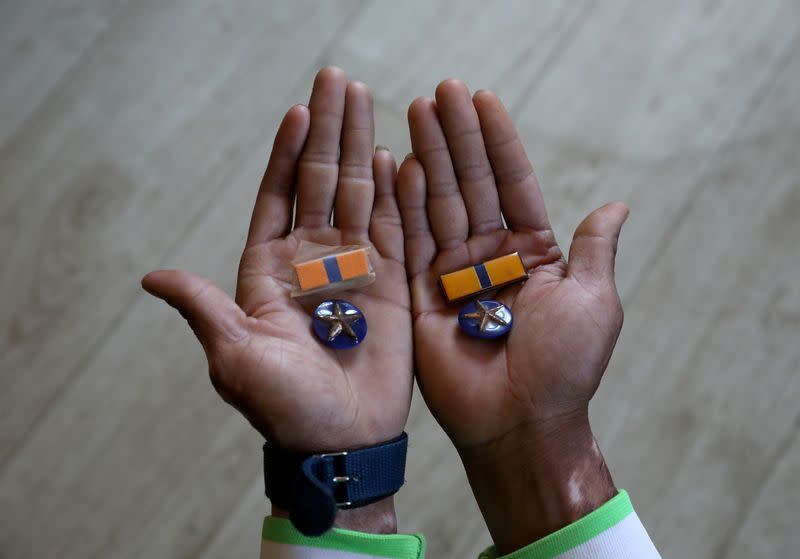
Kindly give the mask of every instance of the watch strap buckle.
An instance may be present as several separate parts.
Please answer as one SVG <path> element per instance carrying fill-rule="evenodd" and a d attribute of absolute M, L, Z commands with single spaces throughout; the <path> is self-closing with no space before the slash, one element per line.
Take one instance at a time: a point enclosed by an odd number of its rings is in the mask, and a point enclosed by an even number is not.
<path fill-rule="evenodd" d="M 329 453 L 315 455 L 309 458 L 310 459 L 318 457 L 321 461 L 327 461 L 330 463 L 328 475 L 330 476 L 330 481 L 333 485 L 332 489 L 334 500 L 338 508 L 346 508 L 352 506 L 352 502 L 349 496 L 349 482 L 358 483 L 358 477 L 349 473 L 347 461 L 348 451 L 341 451 L 343 452 Z"/>
<path fill-rule="evenodd" d="M 319 536 L 332 527 L 338 510 L 359 507 L 392 495 L 403 485 L 408 437 L 404 432 L 400 437 L 376 446 L 346 451 L 306 455 L 292 454 L 266 442 L 264 448 L 265 493 L 275 505 L 288 510 L 290 519 L 295 527 L 306 536 Z"/>

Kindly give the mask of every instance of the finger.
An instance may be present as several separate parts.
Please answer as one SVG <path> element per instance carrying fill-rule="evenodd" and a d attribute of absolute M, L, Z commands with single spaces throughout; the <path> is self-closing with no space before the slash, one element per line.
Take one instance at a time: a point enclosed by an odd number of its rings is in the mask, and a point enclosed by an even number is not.
<path fill-rule="evenodd" d="M 342 231 L 346 239 L 350 238 L 356 241 L 366 239 L 373 202 L 375 185 L 373 179 L 374 132 L 373 105 L 371 92 L 364 83 L 353 82 L 347 85 L 341 143 L 341 157 L 339 163 L 339 176 L 335 202 L 334 225 Z"/>
<path fill-rule="evenodd" d="M 346 77 L 341 68 L 327 67 L 319 71 L 315 80 L 309 104 L 310 116 L 310 127 L 308 136 L 298 167 L 296 226 L 311 227 L 320 227 L 329 225 L 338 181 L 338 167 L 340 140 L 345 101 Z"/>
<path fill-rule="evenodd" d="M 576 229 L 570 249 L 568 265 L 568 275 L 578 278 L 581 283 L 607 284 L 614 285 L 614 267 L 619 235 L 623 224 L 629 213 L 629 208 L 624 203 L 617 202 L 606 205 L 589 214 Z"/>
<path fill-rule="evenodd" d="M 291 225 L 292 201 L 292 193 L 297 167 L 298 159 L 305 143 L 309 128 L 309 109 L 302 105 L 296 105 L 287 112 L 277 132 L 268 164 L 258 192 L 248 234 L 247 246 L 265 242 L 286 235 Z"/>
<path fill-rule="evenodd" d="M 397 173 L 395 160 L 391 152 L 386 148 L 379 147 L 375 152 L 373 159 L 373 169 L 375 184 L 375 196 L 370 223 L 369 236 L 372 242 L 380 254 L 402 264 L 404 260 L 404 249 L 402 224 L 395 194 L 395 184 Z"/>
<path fill-rule="evenodd" d="M 424 169 L 420 163 L 413 155 L 405 159 L 398 170 L 396 185 L 397 199 L 402 221 L 405 246 L 405 253 L 406 267 L 409 277 L 413 277 L 428 268 L 436 255 L 436 244 L 429 223 L 426 208 L 426 177 Z"/>
<path fill-rule="evenodd" d="M 187 321 L 206 350 L 217 343 L 234 342 L 242 340 L 248 334 L 243 323 L 245 316 L 243 312 L 226 293 L 217 287 L 208 280 L 181 270 L 159 270 L 147 274 L 142 280 L 142 287 L 149 293 L 163 300 L 178 311 Z"/>
<path fill-rule="evenodd" d="M 446 140 L 439 121 L 435 101 L 425 98 L 419 98 L 409 106 L 408 117 L 413 152 L 424 170 L 426 180 L 427 210 L 433 235 L 440 249 L 445 250 L 458 246 L 466 240 L 468 233 L 468 215 L 457 182 Z"/>
<path fill-rule="evenodd" d="M 532 167 L 515 127 L 500 99 L 493 93 L 486 91 L 477 91 L 473 99 L 479 119 L 488 156 L 495 175 L 502 211 L 510 228 L 520 230 L 525 229 L 544 230 L 550 227 L 542 195 Z"/>
<path fill-rule="evenodd" d="M 469 232 L 473 235 L 501 229 L 503 225 L 501 219 L 500 204 L 492 170 L 486 151 L 477 113 L 468 89 L 462 81 L 452 79 L 443 82 L 436 88 L 436 103 L 441 124 L 445 134 L 453 166 L 469 220 Z"/>

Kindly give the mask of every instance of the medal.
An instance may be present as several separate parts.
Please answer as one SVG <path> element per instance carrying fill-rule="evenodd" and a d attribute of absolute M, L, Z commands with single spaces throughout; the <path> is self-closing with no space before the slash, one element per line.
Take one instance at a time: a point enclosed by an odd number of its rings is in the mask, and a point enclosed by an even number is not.
<path fill-rule="evenodd" d="M 440 283 L 448 302 L 453 302 L 478 296 L 487 292 L 525 280 L 528 276 L 519 253 L 515 252 L 440 276 Z M 464 333 L 473 337 L 485 339 L 497 338 L 507 334 L 512 327 L 513 317 L 511 310 L 505 305 L 495 300 L 478 298 L 463 307 L 458 316 L 459 326 Z"/>
<path fill-rule="evenodd" d="M 468 335 L 476 338 L 491 339 L 501 337 L 510 331 L 513 321 L 513 316 L 509 308 L 497 301 L 484 299 L 479 299 L 464 306 L 458 317 L 459 325 L 462 331 Z"/>
<path fill-rule="evenodd" d="M 357 346 L 365 337 L 367 333 L 367 322 L 361 310 L 351 303 L 341 300 L 328 300 L 321 303 L 313 313 L 312 328 L 319 339 L 326 345 L 334 349 L 347 349 Z"/>

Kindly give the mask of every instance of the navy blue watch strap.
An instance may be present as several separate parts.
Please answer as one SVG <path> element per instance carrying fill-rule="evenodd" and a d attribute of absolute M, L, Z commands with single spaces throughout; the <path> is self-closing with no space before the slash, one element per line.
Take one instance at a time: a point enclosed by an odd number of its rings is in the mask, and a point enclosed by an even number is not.
<path fill-rule="evenodd" d="M 366 505 L 396 493 L 404 482 L 404 477 L 408 436 L 404 433 L 396 439 L 371 447 L 332 453 L 312 454 L 291 453 L 268 442 L 264 444 L 264 461 L 265 493 L 274 505 L 288 510 L 292 522 L 299 531 L 308 536 L 320 535 L 332 527 L 338 509 L 354 508 Z"/>

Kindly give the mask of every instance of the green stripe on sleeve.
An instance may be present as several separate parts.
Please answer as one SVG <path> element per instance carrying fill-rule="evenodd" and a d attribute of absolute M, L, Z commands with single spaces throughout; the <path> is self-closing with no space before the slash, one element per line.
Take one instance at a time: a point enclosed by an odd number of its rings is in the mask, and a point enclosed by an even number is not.
<path fill-rule="evenodd" d="M 618 494 L 602 506 L 575 522 L 533 543 L 508 555 L 502 556 L 502 559 L 551 559 L 576 547 L 588 541 L 611 528 L 634 511 L 628 493 L 624 490 L 620 490 Z M 501 559 L 495 547 L 492 546 L 479 555 L 479 559 Z"/>
<path fill-rule="evenodd" d="M 420 534 L 391 534 L 385 535 L 365 533 L 335 528 L 318 537 L 307 537 L 294 528 L 288 519 L 268 516 L 264 520 L 262 531 L 262 539 L 280 543 L 357 553 L 369 556 L 384 557 L 394 559 L 420 559 L 424 557 L 425 551 L 425 538 Z"/>

